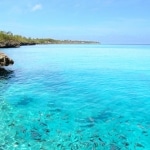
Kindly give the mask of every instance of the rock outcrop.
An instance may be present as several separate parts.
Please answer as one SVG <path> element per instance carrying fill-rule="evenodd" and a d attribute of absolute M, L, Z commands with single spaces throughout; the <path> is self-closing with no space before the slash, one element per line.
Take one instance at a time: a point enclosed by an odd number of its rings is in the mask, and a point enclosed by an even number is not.
<path fill-rule="evenodd" d="M 15 48 L 20 47 L 20 43 L 19 42 L 11 41 L 8 41 L 4 42 L 0 42 L 0 48 Z"/>
<path fill-rule="evenodd" d="M 36 44 L 35 42 L 20 42 L 10 41 L 6 41 L 4 42 L 0 42 L 0 48 L 17 48 L 21 46 L 33 45 L 37 45 Z"/>
<path fill-rule="evenodd" d="M 0 68 L 2 66 L 6 66 L 14 64 L 14 61 L 8 57 L 8 56 L 3 53 L 0 53 Z"/>
<path fill-rule="evenodd" d="M 32 45 L 36 45 L 36 43 L 34 42 L 22 42 L 21 41 L 20 46 L 25 46 Z"/>

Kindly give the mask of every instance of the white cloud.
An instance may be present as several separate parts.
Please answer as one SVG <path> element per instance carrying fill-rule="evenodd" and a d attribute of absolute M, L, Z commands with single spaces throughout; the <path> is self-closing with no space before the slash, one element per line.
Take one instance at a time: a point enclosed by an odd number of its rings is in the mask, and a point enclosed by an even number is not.
<path fill-rule="evenodd" d="M 42 5 L 41 4 L 37 4 L 32 7 L 32 11 L 42 10 L 40 9 L 42 9 Z"/>

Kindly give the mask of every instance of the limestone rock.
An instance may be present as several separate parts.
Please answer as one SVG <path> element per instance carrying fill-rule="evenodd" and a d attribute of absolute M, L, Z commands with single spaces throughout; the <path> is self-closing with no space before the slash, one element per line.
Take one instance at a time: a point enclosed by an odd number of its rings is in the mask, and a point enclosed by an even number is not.
<path fill-rule="evenodd" d="M 0 48 L 15 48 L 20 47 L 20 43 L 12 41 L 6 41 L 4 42 L 0 42 Z"/>
<path fill-rule="evenodd" d="M 0 53 L 0 68 L 2 66 L 6 66 L 14 64 L 14 61 L 8 57 L 8 56 L 3 53 Z"/>

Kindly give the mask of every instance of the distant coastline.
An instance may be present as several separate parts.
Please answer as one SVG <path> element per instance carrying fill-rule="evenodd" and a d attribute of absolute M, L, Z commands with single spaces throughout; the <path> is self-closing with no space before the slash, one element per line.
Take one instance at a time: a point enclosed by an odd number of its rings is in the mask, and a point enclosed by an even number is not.
<path fill-rule="evenodd" d="M 9 32 L 0 31 L 0 48 L 17 48 L 21 46 L 31 45 L 42 44 L 100 44 L 99 42 L 91 41 L 82 41 L 74 40 L 76 41 L 68 40 L 57 40 L 49 38 L 42 38 L 44 39 L 38 38 L 28 38 L 18 35 L 13 35 L 13 33 Z"/>

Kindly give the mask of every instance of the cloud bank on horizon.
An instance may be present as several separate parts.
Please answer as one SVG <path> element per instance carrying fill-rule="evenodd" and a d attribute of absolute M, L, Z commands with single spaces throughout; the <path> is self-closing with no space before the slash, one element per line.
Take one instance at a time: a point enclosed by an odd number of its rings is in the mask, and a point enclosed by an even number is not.
<path fill-rule="evenodd" d="M 150 17 L 149 12 L 150 0 L 141 1 L 143 0 L 119 0 L 95 0 L 91 1 L 83 0 L 82 1 L 78 0 L 44 0 L 46 1 L 38 0 L 21 0 L 23 1 L 16 0 L 12 1 L 10 0 L 0 1 L 0 8 L 1 12 L 0 15 L 1 21 L 0 26 L 0 30 L 10 31 L 16 34 L 19 34 L 30 37 L 49 37 L 57 39 L 85 40 L 94 40 L 99 41 L 106 44 L 145 44 L 150 43 L 149 38 L 150 40 Z"/>

